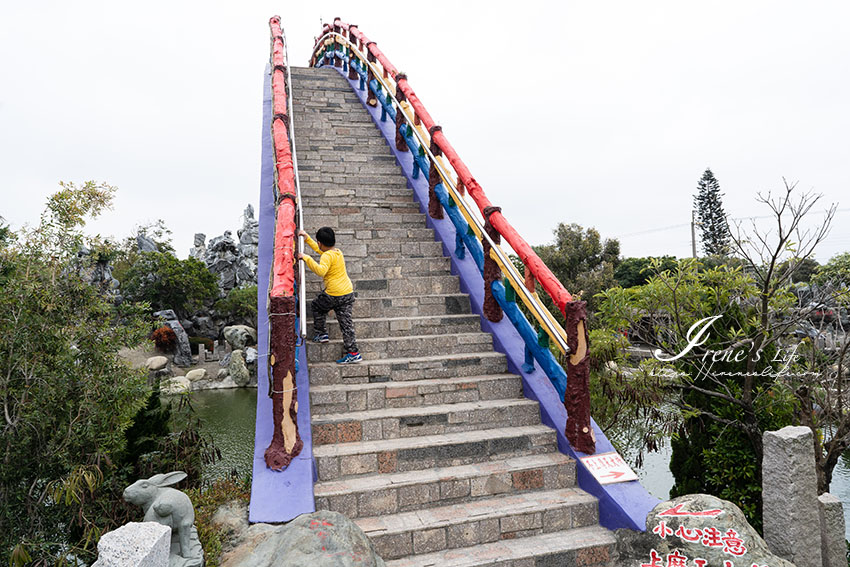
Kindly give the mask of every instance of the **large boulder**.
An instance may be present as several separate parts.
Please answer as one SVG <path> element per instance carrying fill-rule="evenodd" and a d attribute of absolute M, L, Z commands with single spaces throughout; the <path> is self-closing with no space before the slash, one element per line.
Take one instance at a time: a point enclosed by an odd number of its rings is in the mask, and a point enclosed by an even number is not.
<path fill-rule="evenodd" d="M 247 367 L 243 354 L 241 350 L 234 350 L 231 355 L 228 371 L 229 375 L 237 386 L 242 387 L 249 386 L 251 379 L 251 375 L 249 370 Z"/>
<path fill-rule="evenodd" d="M 164 319 L 164 324 L 173 330 L 177 339 L 177 343 L 173 360 L 174 364 L 181 367 L 187 367 L 193 364 L 193 360 L 188 335 L 181 324 L 173 310 L 165 310 L 154 313 L 154 316 Z"/>
<path fill-rule="evenodd" d="M 136 237 L 137 245 L 139 252 L 158 252 L 158 247 L 155 241 L 148 237 L 143 233 L 138 233 Z"/>
<path fill-rule="evenodd" d="M 242 522 L 239 518 L 216 516 L 217 521 L 232 533 L 236 532 L 237 545 L 222 556 L 221 567 L 299 567 L 307 565 L 311 567 L 382 567 L 386 564 L 376 553 L 370 540 L 355 523 L 337 512 L 319 511 L 314 513 L 301 515 L 282 527 L 265 524 L 257 524 L 247 527 L 247 521 Z"/>
<path fill-rule="evenodd" d="M 259 239 L 259 223 L 254 217 L 254 207 L 249 204 L 244 211 L 242 228 L 237 231 L 237 239 L 233 238 L 231 231 L 227 231 L 221 236 L 212 238 L 209 242 L 205 244 L 205 235 L 199 233 L 195 235 L 194 245 L 190 250 L 190 255 L 203 261 L 211 272 L 218 276 L 221 295 L 225 296 L 228 291 L 236 287 L 243 287 L 257 284 L 258 245 Z"/>
<path fill-rule="evenodd" d="M 164 370 L 167 366 L 169 361 L 167 357 L 163 356 L 154 356 L 147 359 L 145 365 L 148 370 L 155 371 Z"/>
<path fill-rule="evenodd" d="M 618 533 L 619 567 L 638 567 L 642 565 L 658 565 L 717 566 L 730 565 L 784 567 L 795 567 L 791 563 L 772 554 L 765 542 L 748 522 L 739 508 L 730 502 L 706 494 L 694 494 L 683 496 L 661 503 L 650 512 L 646 520 L 646 532 L 639 533 L 622 530 Z"/>
<path fill-rule="evenodd" d="M 223 328 L 223 334 L 225 339 L 233 350 L 244 350 L 246 346 L 256 344 L 257 340 L 257 333 L 254 328 L 244 325 L 233 325 Z"/>

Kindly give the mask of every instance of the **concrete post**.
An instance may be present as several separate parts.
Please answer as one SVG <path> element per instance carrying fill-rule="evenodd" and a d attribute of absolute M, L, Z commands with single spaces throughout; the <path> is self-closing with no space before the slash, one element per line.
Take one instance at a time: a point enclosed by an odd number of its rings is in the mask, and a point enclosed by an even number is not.
<path fill-rule="evenodd" d="M 846 567 L 847 563 L 846 554 L 845 531 L 845 522 L 842 502 L 837 496 L 825 492 L 818 497 L 819 504 L 823 557 L 823 567 Z"/>
<path fill-rule="evenodd" d="M 204 364 L 206 360 L 205 347 L 204 343 L 199 343 L 198 346 L 198 363 L 200 364 Z"/>
<path fill-rule="evenodd" d="M 823 567 L 820 520 L 812 429 L 802 426 L 789 426 L 777 431 L 765 432 L 763 436 L 764 453 L 762 466 L 764 539 L 773 553 L 793 563 L 798 567 Z"/>

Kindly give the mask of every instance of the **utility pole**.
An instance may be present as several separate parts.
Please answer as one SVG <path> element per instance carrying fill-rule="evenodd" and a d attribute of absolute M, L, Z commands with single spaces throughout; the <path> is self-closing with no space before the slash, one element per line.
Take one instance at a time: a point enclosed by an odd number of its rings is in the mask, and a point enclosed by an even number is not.
<path fill-rule="evenodd" d="M 692 257 L 697 258 L 696 246 L 695 233 L 695 213 L 692 209 L 691 228 L 692 252 Z"/>

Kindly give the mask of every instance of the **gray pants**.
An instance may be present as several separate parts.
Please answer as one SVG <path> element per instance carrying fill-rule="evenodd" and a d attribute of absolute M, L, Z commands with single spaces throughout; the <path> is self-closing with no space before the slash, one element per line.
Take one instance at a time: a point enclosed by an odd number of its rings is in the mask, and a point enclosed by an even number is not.
<path fill-rule="evenodd" d="M 322 291 L 311 303 L 314 321 L 314 329 L 315 333 L 327 334 L 326 318 L 329 311 L 334 311 L 342 333 L 345 352 L 359 352 L 355 337 L 354 325 L 352 317 L 353 305 L 355 301 L 355 294 L 351 293 L 343 296 L 331 296 Z"/>

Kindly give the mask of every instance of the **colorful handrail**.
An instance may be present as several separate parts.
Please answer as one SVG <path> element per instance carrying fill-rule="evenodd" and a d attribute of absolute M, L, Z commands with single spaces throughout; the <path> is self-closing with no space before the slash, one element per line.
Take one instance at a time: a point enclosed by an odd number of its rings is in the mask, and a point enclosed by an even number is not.
<path fill-rule="evenodd" d="M 269 22 L 271 33 L 272 106 L 272 136 L 275 160 L 275 186 L 277 202 L 269 306 L 269 361 L 271 378 L 269 395 L 272 399 L 274 430 L 272 440 L 264 455 L 266 465 L 273 470 L 284 470 L 300 452 L 303 447 L 297 424 L 297 389 L 295 381 L 296 309 L 295 240 L 297 215 L 300 211 L 300 197 L 291 120 L 291 98 L 285 42 L 279 16 L 274 16 Z M 298 284 L 303 310 L 303 274 Z"/>
<path fill-rule="evenodd" d="M 414 150 L 414 179 L 421 172 L 429 170 L 429 215 L 440 219 L 446 211 L 457 230 L 457 256 L 462 257 L 464 245 L 469 249 L 485 279 L 484 315 L 491 321 L 500 321 L 510 300 L 500 280 L 505 271 L 510 289 L 519 295 L 546 332 L 566 355 L 570 379 L 566 386 L 566 395 L 559 385 L 566 381 L 564 370 L 539 343 L 541 337 L 532 338 L 527 321 L 515 308 L 508 311 L 509 318 L 519 331 L 526 343 L 526 364 L 533 356 L 556 386 L 568 412 L 565 434 L 574 448 L 585 453 L 593 453 L 596 449 L 589 416 L 587 334 L 584 302 L 575 301 L 548 268 L 486 197 L 481 188 L 416 96 L 404 75 L 399 74 L 378 48 L 354 25 L 345 24 L 337 18 L 332 26 L 325 24 L 322 35 L 315 43 L 311 66 L 322 66 L 326 61 L 338 67 L 348 67 L 350 79 L 360 76 L 360 90 L 368 85 L 370 92 L 369 105 L 381 104 L 383 121 L 388 116 L 396 121 L 396 146 L 399 151 Z M 534 290 L 537 279 L 565 315 L 567 331 L 562 328 L 542 305 Z M 521 277 L 499 245 L 503 236 L 526 266 L 525 278 Z M 483 227 L 467 206 L 463 194 L 465 187 L 485 218 Z M 449 173 L 443 154 L 457 175 L 457 183 Z M 469 231 L 482 240 L 469 239 Z"/>

